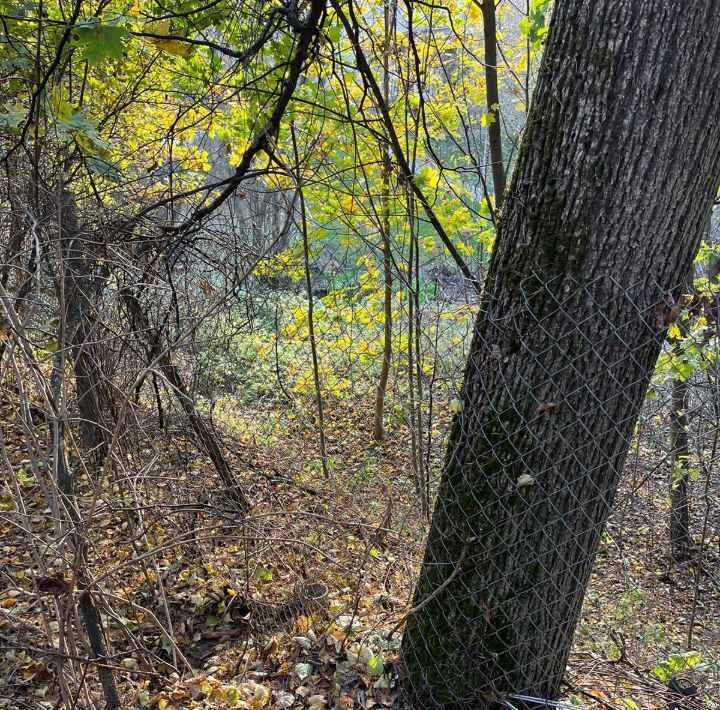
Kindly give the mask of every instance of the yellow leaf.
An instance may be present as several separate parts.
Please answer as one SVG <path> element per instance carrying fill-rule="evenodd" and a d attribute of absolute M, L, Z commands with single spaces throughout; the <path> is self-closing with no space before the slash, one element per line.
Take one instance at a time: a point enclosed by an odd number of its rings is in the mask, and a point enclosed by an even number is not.
<path fill-rule="evenodd" d="M 270 700 L 270 695 L 269 691 L 265 686 L 258 684 L 252 697 L 249 704 L 253 710 L 261 708 L 268 704 Z"/>
<path fill-rule="evenodd" d="M 170 26 L 169 19 L 154 23 L 152 27 L 152 33 L 158 35 L 170 35 L 167 37 L 150 37 L 146 40 L 152 44 L 159 47 L 164 51 L 175 56 L 189 57 L 193 50 L 193 45 L 189 43 L 181 41 L 180 39 L 173 39 L 170 30 Z M 174 34 L 179 37 L 181 35 Z"/>
<path fill-rule="evenodd" d="M 453 398 L 450 403 L 450 409 L 453 414 L 458 414 L 463 411 L 464 405 L 463 407 L 463 402 L 456 398 Z"/>
<path fill-rule="evenodd" d="M 160 40 L 158 43 L 164 51 L 174 56 L 187 57 L 191 55 L 194 47 L 190 44 L 177 40 Z"/>

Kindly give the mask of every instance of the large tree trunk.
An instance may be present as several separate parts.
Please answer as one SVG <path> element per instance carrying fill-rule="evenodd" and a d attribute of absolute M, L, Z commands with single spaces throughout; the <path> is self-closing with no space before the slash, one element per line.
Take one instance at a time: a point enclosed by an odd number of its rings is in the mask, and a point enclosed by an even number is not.
<path fill-rule="evenodd" d="M 597 546 L 610 509 L 646 387 L 709 214 L 720 171 L 720 17 L 715 0 L 702 0 L 680 7 L 668 0 L 557 0 L 519 161 L 510 187 L 471 347 L 459 413 L 454 421 L 424 561 L 402 648 L 405 689 L 416 707 L 496 708 L 513 695 L 557 698 Z M 514 697 L 515 707 L 533 707 Z"/>

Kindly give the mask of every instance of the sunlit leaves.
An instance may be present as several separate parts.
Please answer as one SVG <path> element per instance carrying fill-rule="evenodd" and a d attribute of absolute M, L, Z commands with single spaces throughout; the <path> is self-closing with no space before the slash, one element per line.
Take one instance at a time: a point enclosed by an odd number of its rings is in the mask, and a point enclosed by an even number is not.
<path fill-rule="evenodd" d="M 302 259 L 302 245 L 299 244 L 294 247 L 283 252 L 278 253 L 263 259 L 256 265 L 253 271 L 253 275 L 268 279 L 274 279 L 287 277 L 294 282 L 299 282 L 304 276 L 304 271 Z"/>
<path fill-rule="evenodd" d="M 61 138 L 74 140 L 84 155 L 93 156 L 103 158 L 108 156 L 109 143 L 98 136 L 96 128 L 84 112 L 74 108 L 62 96 L 62 91 L 61 87 L 55 87 L 48 97 L 47 103 L 50 115 L 55 121 L 57 133 Z"/>
<path fill-rule="evenodd" d="M 171 33 L 169 20 L 164 20 L 152 24 L 149 28 L 148 36 L 146 38 L 148 42 L 158 47 L 169 54 L 180 57 L 189 57 L 193 52 L 194 48 L 193 44 L 183 41 L 183 36 L 181 32 L 177 31 Z"/>
<path fill-rule="evenodd" d="M 481 120 L 481 124 L 483 127 L 487 127 L 496 122 L 496 116 L 492 113 L 487 113 L 482 115 Z"/>
<path fill-rule="evenodd" d="M 652 669 L 653 675 L 666 684 L 676 674 L 693 670 L 706 670 L 706 667 L 700 669 L 702 662 L 702 657 L 697 651 L 688 651 L 680 653 L 673 654 Z"/>
<path fill-rule="evenodd" d="M 718 337 L 714 315 L 717 303 L 720 298 L 720 285 L 715 278 L 709 278 L 717 258 L 717 247 L 703 242 L 696 260 L 696 267 L 698 274 L 693 283 L 691 293 L 685 294 L 680 304 L 677 319 L 668 326 L 666 345 L 657 362 L 653 386 L 650 391 L 650 397 L 660 385 L 670 379 L 686 381 L 700 373 L 708 373 L 716 362 Z"/>
<path fill-rule="evenodd" d="M 528 38 L 533 45 L 537 47 L 543 40 L 547 33 L 547 15 L 551 6 L 551 0 L 532 0 L 530 7 L 530 14 L 519 22 L 519 27 L 524 36 Z"/>

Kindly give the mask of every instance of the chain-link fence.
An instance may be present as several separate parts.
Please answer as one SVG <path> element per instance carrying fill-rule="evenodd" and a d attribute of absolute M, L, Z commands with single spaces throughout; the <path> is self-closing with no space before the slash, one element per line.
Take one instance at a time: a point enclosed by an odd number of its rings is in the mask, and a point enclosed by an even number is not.
<path fill-rule="evenodd" d="M 495 337 L 475 343 L 467 382 L 476 392 L 478 407 L 467 414 L 459 389 L 477 310 L 474 298 L 451 285 L 449 297 L 434 283 L 414 315 L 408 301 L 393 296 L 392 372 L 385 418 L 390 443 L 384 447 L 371 440 L 375 397 L 382 361 L 383 319 L 373 318 L 370 289 L 317 290 L 314 310 L 318 379 L 314 380 L 306 292 L 281 288 L 265 292 L 254 318 L 261 326 L 252 335 L 264 392 L 247 396 L 264 414 L 240 425 L 253 441 L 283 451 L 296 477 L 315 477 L 323 471 L 320 447 L 310 460 L 297 446 L 296 429 L 306 427 L 316 444 L 320 436 L 317 406 L 322 401 L 326 464 L 336 486 L 380 500 L 380 514 L 356 510 L 358 516 L 383 525 L 393 498 L 408 501 L 410 514 L 436 495 L 447 428 L 454 413 L 459 421 L 445 466 L 449 473 L 435 513 L 437 539 L 425 556 L 427 583 L 411 598 L 407 579 L 398 584 L 405 607 L 424 615 L 427 626 L 418 625 L 404 653 L 411 659 L 420 638 L 419 664 L 444 690 L 435 698 L 422 689 L 427 680 L 411 679 L 428 707 L 475 707 L 495 695 L 518 707 L 547 700 L 565 677 L 564 696 L 577 702 L 626 705 L 679 696 L 686 705 L 712 698 L 717 689 L 716 640 L 711 629 L 717 590 L 712 570 L 717 548 L 717 485 L 713 477 L 717 433 L 714 289 L 624 287 L 603 277 L 582 286 L 568 278 L 546 284 L 534 277 L 520 284 L 523 308 L 502 314 L 493 324 Z M 513 671 L 486 671 L 513 661 L 521 650 L 525 655 Z M 670 335 L 654 368 L 655 353 L 668 326 Z M 403 551 L 415 556 L 409 570 L 418 571 L 418 544 Z M 388 529 L 407 529 L 407 518 L 392 520 Z M 484 491 L 484 477 L 493 475 L 494 492 Z M 422 270 L 428 282 L 437 271 L 431 263 Z M 486 432 L 487 420 L 497 423 L 490 436 Z M 393 485 L 400 480 L 407 485 L 401 494 Z M 458 445 L 464 448 L 458 464 L 454 460 Z M 387 447 L 397 447 L 388 465 Z M 421 536 L 423 525 L 410 525 Z"/>
<path fill-rule="evenodd" d="M 118 680 L 134 683 L 132 704 L 171 702 L 182 707 L 197 683 L 210 685 L 217 707 L 235 697 L 250 704 L 257 685 L 269 687 L 267 706 L 302 707 L 321 695 L 329 707 L 401 706 L 409 697 L 416 707 L 545 707 L 559 690 L 564 703 L 593 707 L 712 706 L 718 690 L 717 577 L 720 490 L 714 473 L 718 433 L 716 285 L 702 268 L 692 288 L 627 287 L 604 277 L 589 281 L 527 279 L 517 284 L 508 302 L 481 300 L 456 277 L 441 249 L 394 244 L 389 300 L 380 244 L 351 247 L 331 241 L 305 254 L 290 242 L 270 255 L 239 236 L 230 250 L 226 226 L 203 232 L 202 249 L 150 277 L 132 265 L 98 297 L 88 340 L 103 356 L 102 372 L 123 403 L 105 414 L 111 430 L 120 421 L 109 464 L 98 467 L 82 445 L 72 367 L 67 365 L 66 416 L 49 408 L 42 392 L 61 354 L 73 363 L 81 345 L 52 341 L 52 297 L 37 291 L 25 304 L 33 316 L 5 327 L 2 519 L 9 539 L 0 632 L 11 659 L 14 694 L 59 685 L 67 697 L 80 692 L 87 707 L 99 702 L 92 653 L 83 644 L 85 623 L 71 612 L 82 594 L 96 600 L 107 643 L 106 660 Z M 56 480 L 57 440 L 64 427 L 74 484 L 73 514 Z M 219 452 L 251 507 L 238 506 L 216 465 Z M 160 673 L 161 683 L 142 685 L 143 673 Z M 215 453 L 204 444 L 210 432 L 221 444 Z M 377 392 L 387 370 L 381 405 Z"/>
<path fill-rule="evenodd" d="M 405 637 L 406 686 L 419 707 L 538 707 L 560 693 L 577 622 L 581 621 L 576 644 L 578 655 L 604 646 L 610 660 L 670 684 L 670 689 L 693 695 L 686 704 L 712 697 L 712 632 L 702 632 L 711 622 L 713 605 L 703 606 L 694 594 L 680 624 L 660 622 L 669 612 L 657 609 L 645 619 L 648 626 L 624 635 L 615 628 L 646 595 L 663 596 L 662 583 L 677 584 L 674 573 L 660 572 L 657 558 L 645 569 L 646 556 L 667 554 L 675 560 L 692 559 L 695 568 L 682 583 L 688 590 L 701 588 L 715 556 L 712 506 L 713 470 L 717 445 L 715 359 L 709 344 L 707 312 L 694 301 L 694 318 L 676 302 L 683 290 L 644 285 L 626 287 L 604 276 L 582 284 L 565 275 L 546 283 L 536 276 L 520 282 L 514 295 L 496 303 L 486 296 L 472 346 L 459 413 L 455 418 L 424 561 Z M 636 528 L 630 535 L 619 520 L 604 529 L 619 487 L 621 509 Z M 608 545 L 620 544 L 622 577 L 607 576 Z M 644 398 L 667 325 L 674 336 L 659 359 L 648 403 Z M 598 547 L 604 552 L 584 612 L 582 604 Z M 705 687 L 674 677 L 705 670 Z M 655 658 L 649 670 L 643 665 L 664 645 L 671 660 Z M 648 493 L 644 506 L 627 510 L 643 487 Z M 690 479 L 704 481 L 696 493 L 690 516 Z M 645 648 L 636 656 L 627 649 L 628 636 Z M 613 700 L 635 702 L 631 682 L 625 695 Z M 642 699 L 651 701 L 662 694 L 662 683 Z M 615 616 L 605 620 L 592 607 L 599 606 Z M 652 420 L 653 446 L 648 439 L 644 423 Z M 662 543 L 652 552 L 652 535 Z"/>

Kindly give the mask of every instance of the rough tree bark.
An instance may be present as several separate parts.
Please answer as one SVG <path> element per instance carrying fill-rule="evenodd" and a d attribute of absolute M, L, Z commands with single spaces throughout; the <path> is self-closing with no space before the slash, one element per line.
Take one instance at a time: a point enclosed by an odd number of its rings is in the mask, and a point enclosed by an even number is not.
<path fill-rule="evenodd" d="M 517 168 L 508 193 L 472 343 L 461 400 L 463 410 L 455 417 L 421 573 L 403 643 L 404 688 L 416 708 L 500 708 L 511 694 L 557 699 L 597 545 L 611 506 L 646 387 L 709 214 L 720 175 L 720 17 L 715 0 L 700 0 L 682 7 L 668 0 L 557 0 Z M 514 698 L 515 707 L 533 707 Z"/>

